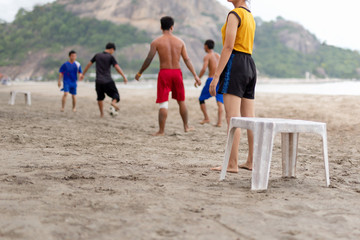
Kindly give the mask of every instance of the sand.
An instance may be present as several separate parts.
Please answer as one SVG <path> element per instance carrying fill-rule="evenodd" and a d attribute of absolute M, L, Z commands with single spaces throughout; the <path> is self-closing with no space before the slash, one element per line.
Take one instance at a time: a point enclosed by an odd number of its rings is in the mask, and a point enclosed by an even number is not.
<path fill-rule="evenodd" d="M 155 100 L 156 89 L 136 89 L 136 83 L 126 88 L 119 84 L 121 99 L 121 114 L 114 119 L 106 113 L 105 119 L 100 119 L 93 84 L 78 84 L 78 113 L 72 113 L 70 97 L 64 113 L 60 112 L 60 93 L 55 82 L 49 83 L 20 83 L 10 86 L 0 86 L 0 118 L 1 130 L 0 153 L 0 239 L 235 239 L 360 239 L 360 233 L 360 126 L 360 96 L 329 96 L 259 93 L 256 97 L 256 116 L 261 117 L 276 117 L 327 122 L 331 186 L 326 189 L 321 147 L 321 137 L 311 134 L 300 135 L 296 178 L 287 179 L 281 178 L 281 160 L 280 135 L 275 140 L 268 191 L 250 191 L 251 172 L 242 169 L 238 174 L 228 174 L 225 181 L 219 181 L 219 173 L 208 170 L 222 163 L 226 138 L 226 123 L 220 128 L 198 123 L 202 118 L 197 99 L 201 89 L 187 89 L 187 104 L 189 111 L 190 125 L 196 128 L 196 132 L 184 133 L 176 102 L 171 99 L 165 137 L 153 137 L 149 135 L 158 130 L 157 114 L 158 110 Z M 9 92 L 14 89 L 32 91 L 32 106 L 26 106 L 22 96 L 18 96 L 14 106 L 8 105 Z M 212 124 L 216 124 L 216 103 L 212 100 L 207 103 Z M 246 158 L 247 148 L 244 130 L 240 148 L 240 164 Z M 109 98 L 105 102 L 109 107 Z"/>

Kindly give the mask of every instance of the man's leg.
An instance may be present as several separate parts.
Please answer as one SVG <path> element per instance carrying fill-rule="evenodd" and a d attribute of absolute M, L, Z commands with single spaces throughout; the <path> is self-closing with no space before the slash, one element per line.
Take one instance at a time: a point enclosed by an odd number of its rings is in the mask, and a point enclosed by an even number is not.
<path fill-rule="evenodd" d="M 159 127 L 159 131 L 153 134 L 155 136 L 162 136 L 164 135 L 166 119 L 167 119 L 167 114 L 168 110 L 165 108 L 160 108 L 159 111 L 158 117 Z"/>
<path fill-rule="evenodd" d="M 222 125 L 222 119 L 223 107 L 223 103 L 222 103 L 218 101 L 217 100 L 218 112 L 218 120 L 216 126 L 217 127 L 221 127 Z"/>
<path fill-rule="evenodd" d="M 98 100 L 98 104 L 100 113 L 100 117 L 104 117 L 103 106 L 103 100 L 99 101 Z"/>
<path fill-rule="evenodd" d="M 229 94 L 224 94 L 223 96 L 226 115 L 227 125 L 228 123 L 228 128 L 227 132 L 229 133 L 229 129 L 230 119 L 233 117 L 240 117 L 241 98 L 237 96 Z M 233 143 L 230 156 L 228 167 L 227 171 L 230 172 L 237 173 L 238 171 L 238 151 L 240 140 L 240 130 L 239 128 L 235 130 Z M 215 167 L 217 168 L 212 168 L 212 170 L 217 170 L 217 171 L 221 170 L 221 167 Z"/>
<path fill-rule="evenodd" d="M 117 104 L 118 100 L 116 99 L 112 99 L 111 106 L 113 106 L 117 112 L 118 111 L 120 110 L 120 109 L 118 105 Z"/>
<path fill-rule="evenodd" d="M 200 106 L 202 112 L 204 116 L 204 119 L 199 123 L 201 124 L 210 123 L 209 117 L 207 113 L 206 105 L 205 104 L 205 100 L 206 100 L 212 97 L 209 91 L 210 84 L 212 80 L 212 78 L 208 78 L 205 83 L 205 85 L 203 88 L 199 98 Z"/>
<path fill-rule="evenodd" d="M 65 112 L 64 111 L 66 100 L 68 93 L 69 92 L 64 92 L 64 94 L 62 98 L 62 105 L 61 112 Z"/>
<path fill-rule="evenodd" d="M 118 105 L 117 104 L 120 100 L 120 96 L 117 88 L 115 82 L 111 82 L 113 83 L 109 83 L 106 88 L 106 91 L 105 91 L 108 96 L 112 98 L 111 105 L 112 106 L 114 107 L 116 111 L 119 111 L 120 109 Z"/>
<path fill-rule="evenodd" d="M 254 99 L 249 99 L 243 98 L 241 102 L 241 116 L 244 117 L 255 117 Z M 249 169 L 247 170 L 252 170 L 253 156 L 253 144 L 254 140 L 253 132 L 250 130 L 247 131 L 248 140 L 248 144 L 249 148 L 248 157 L 246 163 L 240 165 L 240 168 Z"/>
<path fill-rule="evenodd" d="M 167 117 L 168 109 L 168 101 L 167 101 L 159 104 L 159 112 L 158 117 L 159 127 L 159 131 L 153 134 L 153 136 L 163 136 L 165 131 L 165 125 Z"/>
<path fill-rule="evenodd" d="M 210 122 L 209 117 L 207 113 L 206 104 L 205 106 L 205 101 L 201 101 L 200 99 L 200 107 L 202 112 L 204 116 L 204 119 L 199 123 L 202 124 L 208 123 Z"/>
<path fill-rule="evenodd" d="M 73 112 L 76 112 L 76 95 L 72 95 L 72 103 L 73 109 L 72 107 Z"/>
<path fill-rule="evenodd" d="M 187 108 L 185 102 L 186 101 L 177 101 L 179 106 L 179 111 L 182 118 L 184 127 L 184 131 L 187 132 L 194 130 L 194 129 L 188 126 L 188 113 Z"/>

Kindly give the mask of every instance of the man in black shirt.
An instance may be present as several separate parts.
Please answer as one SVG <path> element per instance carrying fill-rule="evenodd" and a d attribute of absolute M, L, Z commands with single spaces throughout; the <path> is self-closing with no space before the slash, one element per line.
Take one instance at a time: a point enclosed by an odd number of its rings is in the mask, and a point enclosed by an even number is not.
<path fill-rule="evenodd" d="M 98 106 L 99 104 L 100 116 L 102 117 L 104 116 L 103 109 L 103 101 L 105 97 L 105 94 L 112 98 L 111 106 L 111 112 L 113 115 L 117 114 L 120 108 L 116 105 L 120 100 L 120 96 L 115 84 L 111 76 L 111 66 L 113 66 L 116 70 L 123 78 L 125 85 L 128 81 L 122 70 L 115 59 L 112 54 L 115 52 L 116 48 L 114 43 L 107 43 L 105 51 L 101 53 L 97 53 L 90 61 L 84 69 L 81 81 L 85 74 L 95 61 L 96 63 L 96 87 Z"/>

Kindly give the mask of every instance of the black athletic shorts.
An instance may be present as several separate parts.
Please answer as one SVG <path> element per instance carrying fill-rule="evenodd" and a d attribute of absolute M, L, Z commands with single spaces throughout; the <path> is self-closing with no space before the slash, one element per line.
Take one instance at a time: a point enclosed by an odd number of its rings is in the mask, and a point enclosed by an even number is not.
<path fill-rule="evenodd" d="M 111 81 L 111 82 L 103 84 L 96 83 L 97 100 L 100 101 L 101 101 L 105 99 L 105 94 L 109 96 L 110 98 L 115 99 L 116 99 L 118 103 L 120 101 L 120 97 L 119 93 L 117 89 L 114 81 Z"/>
<path fill-rule="evenodd" d="M 237 96 L 241 98 L 254 99 L 255 97 L 255 88 L 257 77 L 255 64 L 250 54 L 240 52 L 233 50 L 228 62 L 221 75 L 220 74 L 218 94 L 231 94 Z"/>

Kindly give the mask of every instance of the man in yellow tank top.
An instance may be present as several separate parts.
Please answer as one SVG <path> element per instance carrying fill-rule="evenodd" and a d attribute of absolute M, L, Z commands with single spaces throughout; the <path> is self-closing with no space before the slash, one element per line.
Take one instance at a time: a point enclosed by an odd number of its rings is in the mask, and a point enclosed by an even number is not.
<path fill-rule="evenodd" d="M 219 88 L 217 92 L 223 94 L 227 122 L 229 128 L 229 122 L 232 117 L 255 117 L 254 103 L 256 79 L 256 66 L 251 56 L 253 49 L 253 45 L 256 25 L 252 14 L 247 5 L 248 0 L 227 0 L 234 4 L 234 9 L 229 13 L 226 22 L 222 28 L 223 48 L 213 81 L 210 85 L 210 93 L 214 96 L 216 93 L 216 86 L 219 81 Z M 240 128 L 235 131 L 233 144 L 227 172 L 238 172 L 238 149 L 240 141 Z M 252 170 L 253 150 L 253 135 L 251 131 L 247 131 L 248 137 L 249 151 L 246 163 L 239 166 L 248 170 Z M 212 170 L 221 170 L 221 167 L 217 167 Z"/>

